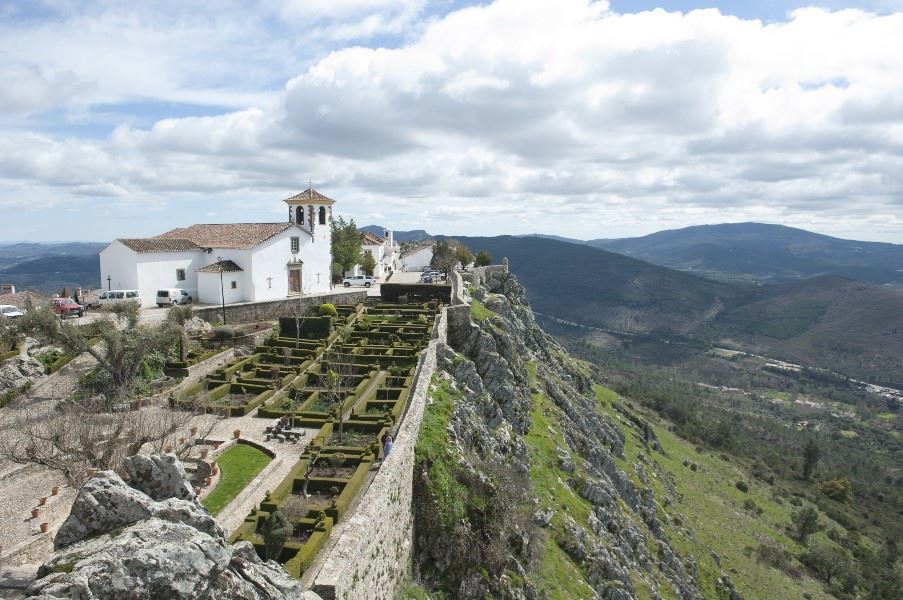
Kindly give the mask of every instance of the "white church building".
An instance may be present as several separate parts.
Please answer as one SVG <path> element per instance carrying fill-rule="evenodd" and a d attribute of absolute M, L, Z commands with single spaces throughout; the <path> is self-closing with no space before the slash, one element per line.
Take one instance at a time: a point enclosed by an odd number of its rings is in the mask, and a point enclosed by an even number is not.
<path fill-rule="evenodd" d="M 154 306 L 158 289 L 183 288 L 192 296 L 196 302 L 214 304 L 273 300 L 330 290 L 332 206 L 335 202 L 311 188 L 282 201 L 288 206 L 288 221 L 279 223 L 198 224 L 172 230 L 154 237 L 117 239 L 100 252 L 101 289 L 138 289 L 143 306 Z"/>

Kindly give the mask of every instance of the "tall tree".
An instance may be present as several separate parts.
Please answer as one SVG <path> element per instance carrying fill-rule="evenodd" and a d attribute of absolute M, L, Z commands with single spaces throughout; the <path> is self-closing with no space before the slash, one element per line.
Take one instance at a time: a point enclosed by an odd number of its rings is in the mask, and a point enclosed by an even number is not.
<path fill-rule="evenodd" d="M 474 261 L 474 256 L 470 250 L 464 245 L 459 245 L 455 250 L 456 260 L 461 264 L 462 268 L 465 268 Z"/>
<path fill-rule="evenodd" d="M 360 265 L 365 274 L 372 276 L 376 267 L 376 260 L 371 252 L 368 251 L 363 253 L 362 259 Z"/>
<path fill-rule="evenodd" d="M 803 450 L 803 478 L 807 481 L 811 479 L 820 458 L 820 449 L 815 440 L 809 440 Z"/>
<path fill-rule="evenodd" d="M 356 264 L 360 264 L 362 259 L 362 251 L 361 246 L 363 235 L 356 226 L 354 219 L 346 222 L 343 216 L 332 219 L 332 247 L 333 275 L 340 275 L 352 269 Z M 340 273 L 336 273 L 336 266 L 340 269 Z"/>
<path fill-rule="evenodd" d="M 485 266 L 489 266 L 492 262 L 492 257 L 488 252 L 484 250 L 480 250 L 477 254 L 475 258 L 475 266 L 480 267 Z"/>
<path fill-rule="evenodd" d="M 819 517 L 818 513 L 813 507 L 805 507 L 791 514 L 791 519 L 794 526 L 797 538 L 802 544 L 806 544 L 810 535 L 815 533 L 820 530 Z"/>
<path fill-rule="evenodd" d="M 448 241 L 440 241 L 435 244 L 431 261 L 430 266 L 440 271 L 449 272 L 453 270 L 458 260 L 454 250 Z"/>

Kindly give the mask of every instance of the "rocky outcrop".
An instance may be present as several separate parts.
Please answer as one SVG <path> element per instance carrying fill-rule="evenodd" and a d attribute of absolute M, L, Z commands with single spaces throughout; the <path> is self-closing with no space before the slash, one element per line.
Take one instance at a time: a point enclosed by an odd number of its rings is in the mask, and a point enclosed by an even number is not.
<path fill-rule="evenodd" d="M 616 459 L 623 458 L 624 429 L 598 412 L 592 380 L 554 339 L 537 326 L 522 287 L 513 275 L 502 271 L 492 273 L 471 291 L 494 315 L 475 323 L 462 311 L 449 319 L 448 345 L 438 347 L 438 366 L 460 396 L 449 417 L 447 446 L 455 449 L 456 479 L 479 493 L 506 480 L 494 466 L 503 465 L 511 477 L 531 472 L 531 451 L 523 436 L 530 430 L 534 393 L 542 392 L 557 408 L 557 428 L 567 447 L 557 447 L 555 455 L 560 477 L 576 495 L 593 505 L 587 521 L 579 522 L 565 513 L 555 531 L 551 529 L 557 506 L 531 508 L 525 523 L 508 520 L 506 556 L 498 557 L 494 570 L 473 557 L 485 549 L 463 546 L 471 536 L 483 540 L 483 546 L 495 544 L 492 530 L 471 522 L 457 525 L 451 536 L 436 527 L 435 506 L 443 500 L 431 496 L 427 464 L 416 480 L 422 489 L 415 491 L 415 575 L 463 598 L 494 597 L 530 598 L 537 595 L 523 566 L 536 557 L 531 550 L 544 535 L 554 536 L 555 543 L 579 565 L 597 598 L 616 600 L 636 599 L 635 578 L 644 579 L 652 591 L 661 585 L 681 600 L 702 599 L 695 580 L 695 562 L 683 563 L 672 548 L 657 515 L 657 500 L 649 487 L 639 488 L 618 466 Z M 654 449 L 658 444 L 647 424 L 645 441 Z M 532 386 L 527 363 L 536 369 L 536 384 Z M 454 572 L 456 579 L 442 578 L 441 572 Z M 645 423 L 627 423 L 642 429 Z"/>
<path fill-rule="evenodd" d="M 250 543 L 229 545 L 222 530 L 211 516 L 196 500 L 184 476 L 184 468 L 172 455 L 132 458 L 126 465 L 132 488 L 111 470 L 98 473 L 81 488 L 69 516 L 60 529 L 55 540 L 56 552 L 38 571 L 38 577 L 29 590 L 32 599 L 75 598 L 89 600 L 128 598 L 207 599 L 229 598 L 262 599 L 312 598 L 301 593 L 300 586 L 277 563 L 261 561 Z"/>
<path fill-rule="evenodd" d="M 24 357 L 20 356 L 6 360 L 0 368 L 0 394 L 36 381 L 44 376 L 44 367 L 42 363 L 36 359 L 29 357 Z"/>
<path fill-rule="evenodd" d="M 170 498 L 175 498 L 187 500 L 194 500 L 196 496 L 182 463 L 177 457 L 165 453 L 164 455 L 137 455 L 127 458 L 123 464 L 128 476 L 128 482 L 130 486 L 142 492 L 154 500 L 164 500 Z"/>

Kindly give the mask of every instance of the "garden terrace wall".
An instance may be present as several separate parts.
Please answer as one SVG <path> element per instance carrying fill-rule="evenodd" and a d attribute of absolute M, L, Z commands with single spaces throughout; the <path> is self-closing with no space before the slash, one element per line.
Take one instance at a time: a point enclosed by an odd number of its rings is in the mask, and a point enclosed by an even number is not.
<path fill-rule="evenodd" d="M 418 301 L 439 300 L 445 303 L 449 303 L 451 298 L 451 288 L 449 285 L 429 284 L 401 284 L 383 283 L 380 288 L 380 292 L 383 300 L 396 301 L 401 297 L 405 296 L 409 299 Z"/>
<path fill-rule="evenodd" d="M 296 297 L 270 301 L 227 304 L 225 308 L 227 323 L 238 323 L 275 320 L 282 316 L 296 312 L 304 315 L 312 307 L 317 307 L 324 303 L 355 305 L 365 301 L 367 297 L 367 291 L 336 292 L 329 294 Z M 209 322 L 217 321 L 222 319 L 223 308 L 219 306 L 206 306 L 193 309 L 196 315 Z"/>
<path fill-rule="evenodd" d="M 405 414 L 397 432 L 391 456 L 385 459 L 354 513 L 348 520 L 313 581 L 312 589 L 325 600 L 340 598 L 349 600 L 394 599 L 402 584 L 407 581 L 413 531 L 412 488 L 414 449 L 421 424 L 431 378 L 435 370 L 437 344 L 447 340 L 445 310 L 438 317 L 433 339 L 421 356 L 416 369 Z"/>

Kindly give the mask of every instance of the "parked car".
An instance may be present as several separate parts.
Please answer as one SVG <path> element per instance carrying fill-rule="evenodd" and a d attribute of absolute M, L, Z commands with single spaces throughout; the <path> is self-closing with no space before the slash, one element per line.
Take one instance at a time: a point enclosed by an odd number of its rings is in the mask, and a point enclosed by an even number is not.
<path fill-rule="evenodd" d="M 61 318 L 66 318 L 72 316 L 79 317 L 83 316 L 85 309 L 82 305 L 75 303 L 70 297 L 61 297 L 51 299 L 51 307 L 54 313 L 58 315 Z"/>
<path fill-rule="evenodd" d="M 0 317 L 5 318 L 11 319 L 20 317 L 25 314 L 17 307 L 12 305 L 0 305 Z"/>
<path fill-rule="evenodd" d="M 158 290 L 156 296 L 156 303 L 158 307 L 177 305 L 191 304 L 194 301 L 192 297 L 186 290 L 178 288 L 173 288 L 167 289 Z"/>
<path fill-rule="evenodd" d="M 433 279 L 431 275 L 428 273 L 424 273 L 421 277 L 421 283 L 433 283 Z"/>
<path fill-rule="evenodd" d="M 110 290 L 101 293 L 97 298 L 91 301 L 88 305 L 89 308 L 98 308 L 120 302 L 129 301 L 137 302 L 140 307 L 141 303 L 140 295 L 137 290 Z"/>
<path fill-rule="evenodd" d="M 361 275 L 355 275 L 357 276 L 348 277 L 344 278 L 343 283 L 344 286 L 347 287 L 354 285 L 369 287 L 375 283 L 375 279 L 371 276 Z"/>

